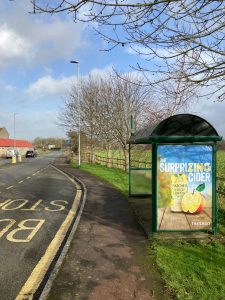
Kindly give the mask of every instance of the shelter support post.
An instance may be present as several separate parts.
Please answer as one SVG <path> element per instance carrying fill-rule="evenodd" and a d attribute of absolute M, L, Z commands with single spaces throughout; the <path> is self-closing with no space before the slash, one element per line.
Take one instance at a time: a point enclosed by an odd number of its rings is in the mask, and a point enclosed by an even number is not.
<path fill-rule="evenodd" d="M 217 202 L 216 185 L 216 171 L 217 173 L 216 166 L 216 145 L 214 142 L 213 151 L 213 167 L 212 186 L 213 198 L 212 205 L 213 203 L 212 212 L 213 216 L 212 220 L 213 222 L 212 226 L 213 234 L 215 235 L 217 232 Z"/>
<path fill-rule="evenodd" d="M 157 230 L 157 145 L 158 144 L 154 143 L 152 145 L 152 231 L 154 234 Z"/>

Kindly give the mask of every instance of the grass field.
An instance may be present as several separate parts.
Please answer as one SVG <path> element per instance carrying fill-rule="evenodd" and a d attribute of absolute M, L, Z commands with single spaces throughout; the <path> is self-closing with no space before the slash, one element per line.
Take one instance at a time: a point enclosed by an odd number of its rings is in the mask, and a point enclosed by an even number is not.
<path fill-rule="evenodd" d="M 169 288 L 175 292 L 178 299 L 192 299 L 211 300 L 224 299 L 225 291 L 225 258 L 224 253 L 225 249 L 225 245 L 219 242 L 205 243 L 195 242 L 197 243 L 175 241 L 177 242 L 156 243 L 154 246 L 154 250 L 157 264 Z"/>
<path fill-rule="evenodd" d="M 131 151 L 131 160 L 137 160 L 139 159 L 143 161 L 150 161 L 151 159 L 151 150 L 147 150 L 141 151 L 136 149 Z M 111 157 L 113 158 L 117 158 L 124 159 L 124 155 L 122 151 L 120 150 L 111 150 Z M 93 152 L 95 153 L 95 154 L 100 156 L 107 157 L 107 153 L 106 150 L 97 150 Z"/>
<path fill-rule="evenodd" d="M 157 265 L 167 285 L 176 295 L 178 299 L 205 299 L 209 300 L 225 299 L 225 246 L 222 242 L 216 241 L 197 242 L 171 241 L 164 242 L 155 240 L 149 243 L 149 255 L 154 254 Z M 128 174 L 121 170 L 109 168 L 103 166 L 84 163 L 82 169 L 110 183 L 120 190 L 123 194 L 128 195 Z M 225 197 L 220 199 L 218 215 L 218 226 L 221 232 L 225 234 Z M 224 174 L 222 170 L 225 170 L 225 157 L 224 153 L 218 153 L 218 170 L 220 176 Z M 147 256 L 145 261 L 148 262 Z"/>
<path fill-rule="evenodd" d="M 217 154 L 217 176 L 220 176 L 225 177 L 225 151 L 218 151 Z"/>

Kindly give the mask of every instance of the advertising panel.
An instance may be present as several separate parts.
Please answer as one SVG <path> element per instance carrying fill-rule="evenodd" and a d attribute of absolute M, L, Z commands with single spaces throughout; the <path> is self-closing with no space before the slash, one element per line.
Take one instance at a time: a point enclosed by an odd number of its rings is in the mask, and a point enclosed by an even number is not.
<path fill-rule="evenodd" d="M 159 145 L 157 149 L 157 230 L 208 230 L 212 229 L 212 157 L 213 149 L 211 145 Z"/>

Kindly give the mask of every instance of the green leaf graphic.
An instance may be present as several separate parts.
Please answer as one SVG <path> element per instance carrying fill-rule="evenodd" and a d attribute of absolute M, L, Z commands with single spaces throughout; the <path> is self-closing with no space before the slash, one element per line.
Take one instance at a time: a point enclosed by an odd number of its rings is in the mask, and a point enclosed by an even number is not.
<path fill-rule="evenodd" d="M 196 189 L 198 192 L 202 192 L 205 188 L 205 183 L 203 183 L 199 185 Z"/>

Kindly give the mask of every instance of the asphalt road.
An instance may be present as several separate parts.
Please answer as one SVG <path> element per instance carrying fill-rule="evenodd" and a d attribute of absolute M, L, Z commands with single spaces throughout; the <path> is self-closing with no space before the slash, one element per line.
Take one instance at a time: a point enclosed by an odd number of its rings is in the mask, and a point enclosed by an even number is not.
<path fill-rule="evenodd" d="M 61 153 L 57 152 L 34 158 L 25 159 L 21 164 L 4 164 L 0 166 L 0 300 L 6 300 L 15 299 L 24 284 L 27 280 L 40 259 L 44 254 L 49 244 L 52 240 L 66 217 L 72 205 L 76 192 L 74 184 L 65 176 L 52 167 L 50 163 Z"/>

